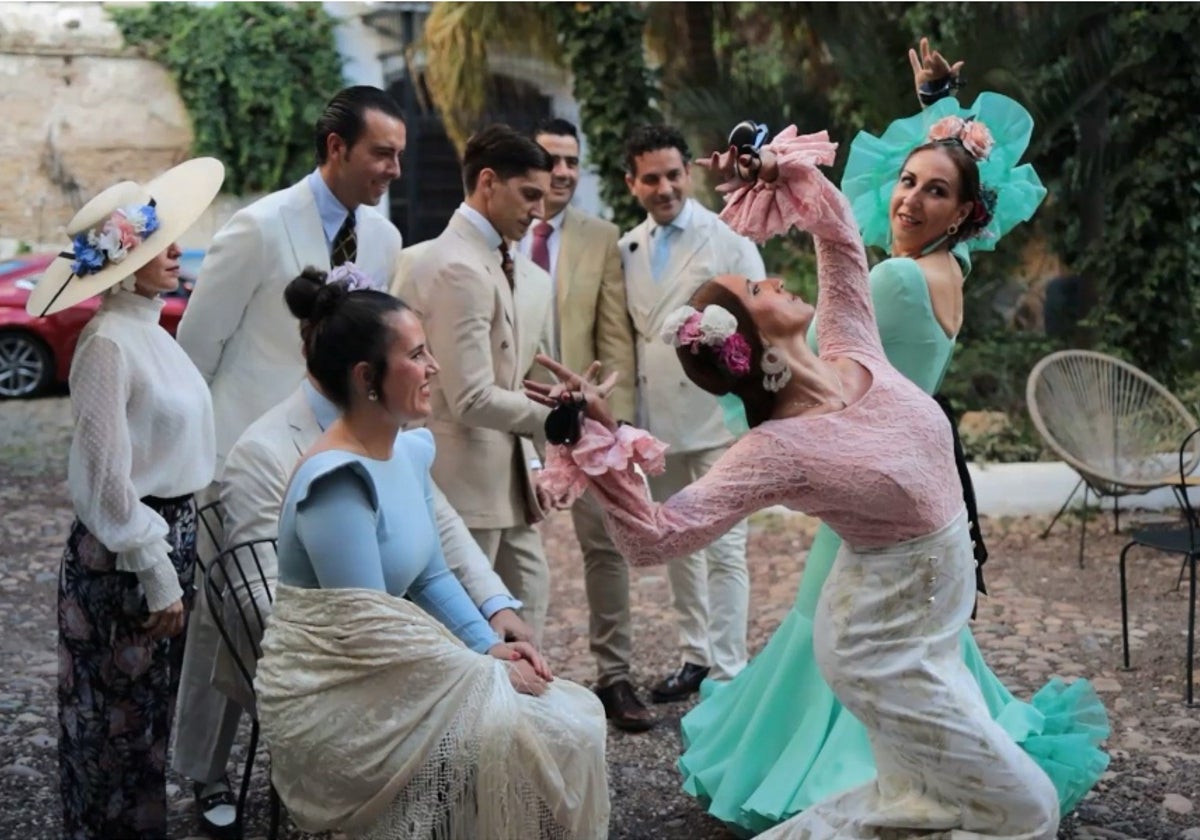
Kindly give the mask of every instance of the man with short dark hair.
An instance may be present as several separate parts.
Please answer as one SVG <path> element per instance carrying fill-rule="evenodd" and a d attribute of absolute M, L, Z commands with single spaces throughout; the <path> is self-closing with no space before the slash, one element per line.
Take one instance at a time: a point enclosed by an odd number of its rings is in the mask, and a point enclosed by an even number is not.
<path fill-rule="evenodd" d="M 604 376 L 616 370 L 620 376 L 608 400 L 617 418 L 633 421 L 635 357 L 633 328 L 628 314 L 616 225 L 569 206 L 579 181 L 581 151 L 576 126 L 561 118 L 540 121 L 531 136 L 550 155 L 552 164 L 550 188 L 545 200 L 545 218 L 531 227 L 518 248 L 552 277 L 554 293 L 553 323 L 557 358 L 573 370 L 584 370 L 595 361 L 601 361 Z M 589 607 L 589 644 L 597 664 L 596 692 L 613 724 L 626 731 L 644 731 L 654 726 L 655 718 L 638 698 L 631 679 L 632 640 L 628 566 L 606 533 L 601 509 L 591 496 L 585 494 L 572 507 L 573 525 L 583 553 L 585 586 Z"/>
<path fill-rule="evenodd" d="M 314 127 L 316 169 L 294 185 L 261 198 L 234 214 L 213 239 L 178 330 L 177 340 L 201 372 L 212 391 L 219 481 L 224 459 L 245 428 L 296 389 L 306 374 L 296 322 L 284 304 L 283 288 L 308 265 L 325 270 L 350 261 L 385 289 L 402 247 L 400 232 L 374 208 L 387 192 L 390 182 L 400 176 L 400 159 L 407 141 L 400 107 L 386 92 L 366 85 L 344 88 L 331 99 Z M 241 709 L 211 685 L 212 666 L 221 642 L 204 597 L 203 580 L 198 572 L 196 602 L 189 624 L 177 711 L 172 767 L 194 781 L 202 829 L 215 836 L 229 836 L 236 830 L 234 800 L 225 779 L 225 763 Z M 199 557 L 205 562 L 219 550 L 200 528 Z M 218 481 L 196 499 L 202 505 L 217 498 Z"/>
<path fill-rule="evenodd" d="M 406 145 L 406 131 L 399 106 L 386 92 L 366 85 L 342 89 L 328 104 L 314 127 L 317 168 L 298 183 L 262 198 L 237 212 L 214 237 L 178 331 L 178 340 L 212 389 L 219 464 L 246 426 L 297 388 L 305 373 L 294 319 L 283 304 L 283 288 L 308 265 L 324 270 L 351 261 L 385 289 L 402 246 L 399 230 L 373 208 L 386 195 L 390 182 L 400 176 L 400 160 Z"/>
<path fill-rule="evenodd" d="M 536 352 L 547 349 L 552 299 L 549 278 L 511 248 L 544 213 L 544 200 L 550 188 L 550 160 L 543 148 L 505 125 L 492 125 L 470 137 L 463 155 L 463 175 L 466 197 L 441 235 L 420 253 L 392 288 L 422 317 L 429 347 L 442 366 L 432 385 L 432 414 L 428 424 L 438 447 L 431 474 L 513 595 L 524 604 L 522 614 L 540 644 L 549 598 L 549 572 L 540 537 L 533 524 L 544 516 L 547 506 L 540 497 L 535 473 L 541 466 L 532 440 L 542 438 L 547 409 L 525 396 L 521 383 L 530 374 Z"/>
<path fill-rule="evenodd" d="M 659 338 L 665 318 L 688 301 L 697 288 L 715 275 L 734 274 L 760 281 L 766 275 L 762 260 L 753 242 L 733 232 L 719 217 L 691 198 L 690 152 L 680 131 L 664 125 L 645 125 L 632 131 L 626 144 L 626 184 L 649 215 L 620 241 L 629 309 L 637 335 L 638 424 L 669 445 L 665 473 L 649 478 L 652 496 L 661 502 L 705 474 L 733 441 L 716 398 L 689 382 L 672 346 Z M 701 552 L 668 563 L 668 575 L 679 622 L 681 666 L 651 689 L 655 702 L 679 700 L 698 690 L 702 679 L 731 680 L 745 665 L 749 583 L 746 565 L 746 523 L 741 522 Z"/>

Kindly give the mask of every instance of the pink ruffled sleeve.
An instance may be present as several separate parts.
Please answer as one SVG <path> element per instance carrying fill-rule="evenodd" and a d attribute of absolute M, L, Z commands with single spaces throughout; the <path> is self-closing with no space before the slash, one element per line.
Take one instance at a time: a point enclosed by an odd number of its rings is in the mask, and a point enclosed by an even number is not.
<path fill-rule="evenodd" d="M 815 240 L 818 268 L 819 349 L 822 355 L 837 356 L 853 351 L 877 358 L 884 358 L 870 294 L 867 263 L 864 246 L 848 200 L 816 166 L 832 164 L 836 148 L 825 131 L 803 136 L 791 125 L 765 147 L 776 156 L 780 174 L 775 182 L 731 183 L 718 188 L 727 193 L 721 217 L 734 231 L 760 242 L 795 228 L 811 233 Z"/>
<path fill-rule="evenodd" d="M 756 428 L 733 444 L 706 475 L 659 505 L 651 501 L 643 478 L 632 468 L 636 464 L 651 475 L 663 470 L 666 446 L 642 430 L 626 425 L 613 432 L 587 419 L 581 439 L 573 448 L 555 446 L 549 454 L 542 481 L 553 480 L 559 488 L 588 486 L 606 511 L 608 531 L 621 553 L 632 565 L 654 565 L 692 553 L 706 546 L 751 513 L 800 495 L 807 485 L 802 469 L 783 450 L 791 451 L 778 437 Z M 769 464 L 787 461 L 779 470 L 771 470 Z"/>

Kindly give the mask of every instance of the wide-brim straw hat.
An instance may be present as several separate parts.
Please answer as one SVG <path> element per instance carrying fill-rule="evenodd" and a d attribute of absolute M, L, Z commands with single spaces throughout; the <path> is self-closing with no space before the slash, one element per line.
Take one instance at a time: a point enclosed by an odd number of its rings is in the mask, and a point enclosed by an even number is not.
<path fill-rule="evenodd" d="M 109 262 L 98 270 L 81 276 L 76 274 L 71 266 L 76 257 L 71 250 L 63 252 L 51 263 L 30 295 L 25 308 L 30 315 L 39 317 L 59 312 L 107 290 L 133 274 L 165 250 L 200 218 L 219 192 L 224 178 L 224 165 L 213 157 L 191 159 L 176 166 L 144 185 L 131 181 L 124 181 L 107 188 L 84 205 L 68 223 L 67 232 L 71 238 L 103 225 L 118 209 L 140 205 L 153 205 L 159 227 L 127 251 L 119 262 Z"/>

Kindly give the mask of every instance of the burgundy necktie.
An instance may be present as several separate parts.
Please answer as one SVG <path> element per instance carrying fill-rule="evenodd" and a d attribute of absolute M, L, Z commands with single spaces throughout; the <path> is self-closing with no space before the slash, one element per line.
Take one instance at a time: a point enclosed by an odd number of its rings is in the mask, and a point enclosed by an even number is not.
<path fill-rule="evenodd" d="M 550 273 L 550 257 L 548 245 L 548 240 L 554 229 L 552 225 L 542 220 L 534 229 L 531 253 L 532 261 L 548 273 Z"/>
<path fill-rule="evenodd" d="M 501 258 L 501 268 L 511 288 L 515 288 L 515 274 L 513 261 L 506 245 L 503 242 L 499 247 Z"/>

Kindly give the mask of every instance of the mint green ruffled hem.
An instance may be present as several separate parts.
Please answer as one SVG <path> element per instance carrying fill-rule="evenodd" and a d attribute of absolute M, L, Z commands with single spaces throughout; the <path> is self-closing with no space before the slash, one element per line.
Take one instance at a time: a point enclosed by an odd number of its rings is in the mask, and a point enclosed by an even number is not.
<path fill-rule="evenodd" d="M 706 682 L 702 687 L 702 702 L 681 720 L 684 753 L 678 761 L 685 791 L 703 803 L 709 813 L 740 833 L 758 834 L 823 799 L 870 780 L 876 774 L 865 728 L 843 708 L 820 676 L 812 652 L 812 622 L 793 607 L 762 653 L 735 679 L 727 683 Z M 1062 814 L 1070 812 L 1099 779 L 1110 759 L 1098 746 L 1109 734 L 1108 716 L 1091 685 L 1084 679 L 1068 684 L 1056 677 L 1026 703 L 1015 699 L 985 664 L 968 629 L 963 631 L 964 662 L 978 681 L 992 716 L 1049 776 L 1058 791 Z"/>
<path fill-rule="evenodd" d="M 988 160 L 979 164 L 981 184 L 997 191 L 997 201 L 992 221 L 982 233 L 965 242 L 970 250 L 993 250 L 1000 238 L 1018 224 L 1031 218 L 1047 192 L 1030 164 L 1017 165 L 1028 145 L 1033 127 L 1032 117 L 1018 102 L 999 94 L 986 92 L 979 95 L 970 107 L 962 107 L 954 97 L 944 98 L 919 114 L 895 121 L 878 137 L 861 130 L 853 140 L 841 184 L 841 190 L 849 200 L 866 244 L 887 250 L 890 245 L 889 202 L 903 164 L 909 153 L 923 143 L 932 125 L 945 116 L 973 117 L 987 125 L 996 141 Z"/>

